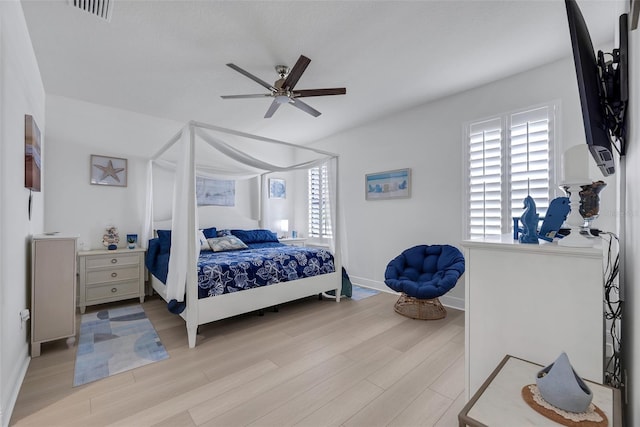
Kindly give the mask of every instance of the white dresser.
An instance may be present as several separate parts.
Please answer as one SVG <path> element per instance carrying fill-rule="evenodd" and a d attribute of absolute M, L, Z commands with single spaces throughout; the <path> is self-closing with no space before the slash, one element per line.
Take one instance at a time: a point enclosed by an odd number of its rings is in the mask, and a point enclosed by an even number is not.
<path fill-rule="evenodd" d="M 75 322 L 76 298 L 76 236 L 67 236 L 55 233 L 50 235 L 39 235 L 33 236 L 31 246 L 31 356 L 36 357 L 40 356 L 41 343 L 69 337 L 75 337 L 76 326 Z"/>
<path fill-rule="evenodd" d="M 561 247 L 554 243 L 521 244 L 508 235 L 499 240 L 464 241 L 466 265 L 465 280 L 465 382 L 467 399 L 476 392 L 498 363 L 508 354 L 543 365 L 553 362 L 561 352 L 566 351 L 577 374 L 589 380 L 602 384 L 604 371 L 603 266 L 603 253 L 601 248 L 579 248 Z"/>
<path fill-rule="evenodd" d="M 79 285 L 80 297 L 79 304 L 81 313 L 85 312 L 86 306 L 134 298 L 139 298 L 140 302 L 144 302 L 145 293 L 144 258 L 145 251 L 142 247 L 133 249 L 101 250 L 80 251 L 78 254 L 79 262 Z"/>

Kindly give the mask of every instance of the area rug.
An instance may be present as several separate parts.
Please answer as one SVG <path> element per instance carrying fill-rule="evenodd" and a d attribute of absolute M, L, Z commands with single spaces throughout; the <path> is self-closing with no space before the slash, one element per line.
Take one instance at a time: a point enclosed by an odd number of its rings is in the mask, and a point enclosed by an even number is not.
<path fill-rule="evenodd" d="M 74 379 L 74 386 L 78 386 L 158 361 L 168 358 L 168 354 L 140 304 L 89 313 L 82 315 L 80 329 L 80 335 L 76 357 Z"/>
<path fill-rule="evenodd" d="M 378 294 L 380 291 L 374 289 L 366 288 L 361 287 L 356 285 L 353 285 L 352 290 L 352 294 L 351 299 L 356 300 L 361 300 L 368 297 Z"/>

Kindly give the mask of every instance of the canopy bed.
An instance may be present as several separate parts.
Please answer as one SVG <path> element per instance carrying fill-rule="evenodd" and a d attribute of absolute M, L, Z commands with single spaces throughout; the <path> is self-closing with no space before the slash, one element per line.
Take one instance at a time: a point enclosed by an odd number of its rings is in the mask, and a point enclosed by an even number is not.
<path fill-rule="evenodd" d="M 339 303 L 342 281 L 337 215 L 337 155 L 307 147 L 197 122 L 191 121 L 162 147 L 148 162 L 146 207 L 143 244 L 147 247 L 151 286 L 186 321 L 189 348 L 195 347 L 197 329 L 199 325 L 333 290 Z M 304 248 L 287 246 L 279 243 L 276 235 L 266 230 L 267 178 L 270 173 L 303 170 L 326 164 L 330 172 L 329 193 L 330 219 L 334 234 L 327 248 Z M 259 181 L 257 227 L 251 230 L 232 224 L 200 224 L 196 195 L 196 176 L 214 179 L 253 179 Z M 170 169 L 175 176 L 170 220 L 161 225 L 154 217 L 154 168 Z M 229 229 L 219 237 L 220 228 Z"/>

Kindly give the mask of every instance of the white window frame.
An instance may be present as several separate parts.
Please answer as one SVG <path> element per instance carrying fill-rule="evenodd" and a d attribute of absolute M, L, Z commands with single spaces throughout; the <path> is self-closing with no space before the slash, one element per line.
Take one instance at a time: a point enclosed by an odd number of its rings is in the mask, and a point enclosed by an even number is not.
<path fill-rule="evenodd" d="M 499 234 L 508 234 L 513 233 L 513 217 L 516 216 L 518 204 L 522 205 L 520 200 L 512 199 L 512 191 L 518 194 L 518 188 L 512 188 L 511 170 L 512 164 L 511 152 L 512 148 L 511 132 L 514 127 L 513 122 L 514 117 L 525 115 L 546 108 L 548 113 L 548 139 L 549 143 L 548 158 L 548 186 L 546 190 L 546 203 L 543 196 L 537 210 L 541 217 L 545 214 L 548 203 L 560 193 L 558 189 L 558 155 L 560 143 L 557 130 L 557 124 L 560 119 L 560 102 L 556 100 L 543 104 L 534 105 L 529 107 L 496 115 L 488 118 L 467 122 L 463 127 L 463 142 L 464 146 L 463 169 L 463 180 L 465 191 L 463 191 L 463 204 L 464 208 L 463 221 L 463 239 L 475 239 L 489 237 L 484 229 L 485 234 L 481 236 L 477 233 L 472 236 L 471 223 L 471 151 L 471 129 L 492 121 L 500 122 L 501 165 L 500 202 L 500 222 Z M 539 180 L 531 184 L 530 194 L 534 197 L 544 195 L 543 180 Z M 523 188 L 519 188 L 519 192 L 522 194 Z M 520 187 L 524 184 L 521 179 Z M 535 176 L 534 172 L 530 176 Z"/>
<path fill-rule="evenodd" d="M 308 169 L 308 211 L 307 234 L 309 238 L 318 241 L 327 241 L 333 238 L 331 219 L 329 184 L 329 164 L 322 165 Z M 312 175 L 316 169 L 319 173 L 319 183 L 320 189 L 316 200 L 314 191 L 312 188 L 313 182 Z M 317 205 L 318 224 L 317 228 L 313 226 L 313 216 L 316 214 L 315 209 Z"/>

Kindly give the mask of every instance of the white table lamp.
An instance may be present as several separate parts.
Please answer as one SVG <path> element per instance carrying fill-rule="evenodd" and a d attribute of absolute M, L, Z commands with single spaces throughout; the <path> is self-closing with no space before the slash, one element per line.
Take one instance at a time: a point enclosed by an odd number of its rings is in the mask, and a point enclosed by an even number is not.
<path fill-rule="evenodd" d="M 289 223 L 287 219 L 283 219 L 279 221 L 280 229 L 282 233 L 284 238 L 286 238 L 289 230 Z"/>

